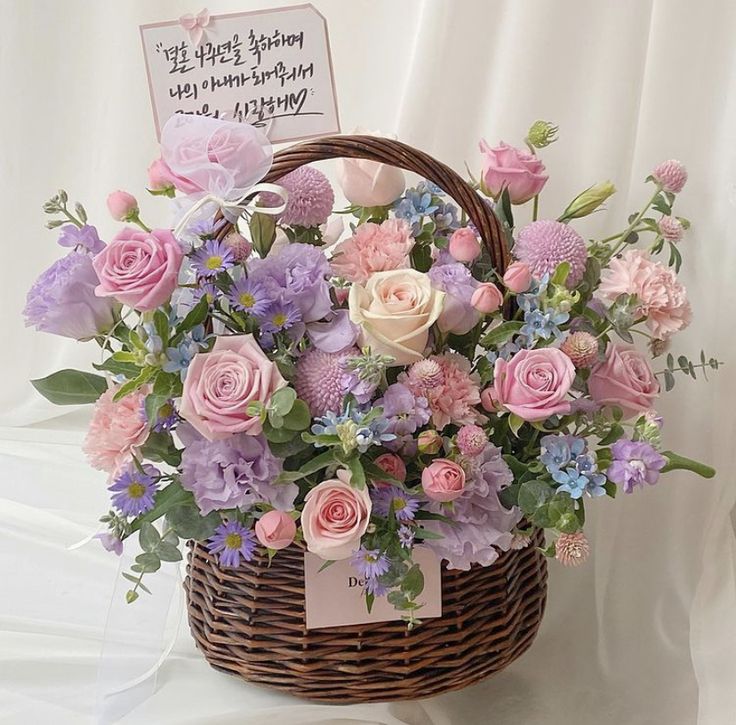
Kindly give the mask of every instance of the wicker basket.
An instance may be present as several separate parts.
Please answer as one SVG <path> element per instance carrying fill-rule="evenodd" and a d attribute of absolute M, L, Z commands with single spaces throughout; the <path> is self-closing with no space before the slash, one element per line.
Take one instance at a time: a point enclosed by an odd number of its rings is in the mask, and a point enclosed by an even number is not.
<path fill-rule="evenodd" d="M 199 648 L 213 668 L 311 700 L 345 703 L 421 698 L 465 687 L 503 669 L 530 646 L 541 622 L 546 598 L 546 560 L 536 547 L 543 539 L 539 530 L 527 548 L 505 552 L 489 567 L 474 566 L 470 571 L 442 570 L 442 617 L 426 620 L 410 632 L 402 621 L 307 630 L 305 616 L 303 550 L 294 544 L 277 555 L 270 564 L 263 554 L 235 569 L 221 569 L 202 544 L 192 543 L 186 581 L 190 629 Z M 473 190 L 457 174 L 428 155 L 397 141 L 367 136 L 339 136 L 298 145 L 277 154 L 266 181 L 273 182 L 303 164 L 336 157 L 363 158 L 391 164 L 414 172 L 440 186 L 467 212 L 497 268 L 504 271 L 509 257 L 498 219 Z"/>

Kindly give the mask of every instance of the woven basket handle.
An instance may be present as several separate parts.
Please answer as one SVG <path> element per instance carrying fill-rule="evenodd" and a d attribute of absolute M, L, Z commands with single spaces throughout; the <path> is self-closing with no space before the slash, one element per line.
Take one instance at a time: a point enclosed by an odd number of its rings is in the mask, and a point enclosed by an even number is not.
<path fill-rule="evenodd" d="M 365 135 L 344 135 L 326 137 L 296 145 L 275 153 L 273 164 L 263 181 L 273 183 L 286 174 L 308 163 L 334 158 L 358 158 L 379 162 L 398 167 L 415 173 L 439 186 L 465 211 L 477 230 L 490 255 L 493 266 L 502 274 L 508 265 L 509 253 L 499 220 L 472 187 L 450 168 L 427 154 L 408 145 L 392 139 Z"/>

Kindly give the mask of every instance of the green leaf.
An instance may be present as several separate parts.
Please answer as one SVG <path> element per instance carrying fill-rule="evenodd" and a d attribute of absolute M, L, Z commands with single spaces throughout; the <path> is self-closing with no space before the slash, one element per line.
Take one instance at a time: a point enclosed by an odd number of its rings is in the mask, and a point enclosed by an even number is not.
<path fill-rule="evenodd" d="M 142 573 L 152 573 L 158 571 L 161 565 L 161 560 L 157 554 L 151 552 L 147 552 L 137 556 L 135 560 L 141 569 Z"/>
<path fill-rule="evenodd" d="M 286 416 L 291 410 L 297 398 L 297 393 L 292 387 L 283 387 L 274 392 L 269 402 L 269 409 L 281 416 Z"/>
<path fill-rule="evenodd" d="M 386 481 L 400 486 L 402 482 L 388 474 L 373 462 L 367 459 L 361 460 L 366 476 L 372 480 Z"/>
<path fill-rule="evenodd" d="M 366 484 L 366 479 L 364 470 L 360 459 L 356 454 L 347 459 L 345 463 L 352 474 L 350 483 L 354 487 L 361 490 L 365 488 Z"/>
<path fill-rule="evenodd" d="M 162 561 L 173 562 L 181 561 L 183 557 L 179 548 L 169 543 L 161 542 L 156 552 Z"/>
<path fill-rule="evenodd" d="M 675 380 L 674 376 L 670 370 L 664 370 L 663 375 L 665 386 L 665 391 L 668 392 L 674 388 L 675 384 Z"/>
<path fill-rule="evenodd" d="M 499 491 L 498 496 L 499 500 L 505 508 L 510 509 L 513 507 L 518 505 L 518 500 L 519 490 L 521 486 L 521 483 L 515 482 Z"/>
<path fill-rule="evenodd" d="M 612 498 L 616 498 L 617 488 L 616 484 L 611 481 L 605 481 L 607 482 L 603 485 L 607 495 Z"/>
<path fill-rule="evenodd" d="M 418 527 L 420 528 L 415 529 L 415 538 L 418 540 L 436 540 L 445 538 L 443 535 L 427 529 L 422 527 Z"/>
<path fill-rule="evenodd" d="M 618 423 L 614 423 L 611 427 L 609 431 L 599 442 L 599 446 L 607 446 L 612 444 L 618 440 L 623 436 L 625 432 L 622 426 Z"/>
<path fill-rule="evenodd" d="M 274 216 L 260 213 L 253 213 L 249 226 L 254 248 L 258 253 L 261 258 L 267 256 L 275 238 L 276 225 Z"/>
<path fill-rule="evenodd" d="M 480 344 L 485 348 L 490 348 L 494 346 L 501 345 L 509 340 L 520 331 L 524 323 L 521 321 L 511 321 L 502 324 L 494 328 L 483 337 Z"/>
<path fill-rule="evenodd" d="M 561 262 L 557 267 L 550 281 L 553 284 L 559 286 L 565 285 L 565 283 L 569 275 L 571 268 L 570 262 Z"/>
<path fill-rule="evenodd" d="M 160 308 L 155 310 L 153 317 L 154 328 L 156 333 L 163 343 L 164 348 L 166 347 L 169 340 L 169 322 L 168 317 Z"/>
<path fill-rule="evenodd" d="M 323 469 L 336 462 L 333 450 L 329 450 L 320 454 L 303 464 L 299 469 L 302 476 L 306 476 Z"/>
<path fill-rule="evenodd" d="M 424 576 L 418 564 L 414 564 L 409 570 L 404 577 L 401 584 L 401 590 L 407 594 L 410 599 L 414 599 L 421 594 L 424 588 Z"/>
<path fill-rule="evenodd" d="M 263 425 L 263 432 L 267 440 L 274 443 L 286 443 L 292 440 L 296 435 L 295 431 L 284 428 L 274 428 L 267 420 Z"/>
<path fill-rule="evenodd" d="M 163 432 L 151 432 L 148 438 L 141 449 L 142 456 L 155 462 L 164 462 L 177 468 L 181 462 L 181 451 L 176 448 L 170 433 L 162 431 Z"/>
<path fill-rule="evenodd" d="M 159 532 L 150 522 L 144 522 L 141 526 L 139 534 L 139 542 L 144 552 L 151 552 L 155 551 L 161 539 Z"/>
<path fill-rule="evenodd" d="M 211 512 L 205 516 L 201 514 L 194 500 L 188 503 L 181 503 L 172 507 L 166 515 L 167 522 L 182 539 L 191 539 L 202 541 L 209 538 L 222 521 L 220 515 L 216 512 Z"/>
<path fill-rule="evenodd" d="M 546 503 L 553 494 L 553 490 L 549 484 L 539 480 L 531 480 L 523 483 L 519 490 L 518 503 L 519 507 L 523 513 L 528 515 L 534 513 L 538 508 Z"/>
<path fill-rule="evenodd" d="M 123 384 L 117 391 L 113 397 L 113 401 L 118 401 L 127 395 L 138 389 L 150 381 L 158 372 L 158 368 L 151 366 L 142 369 L 138 377 Z"/>
<path fill-rule="evenodd" d="M 136 377 L 140 374 L 141 368 L 137 364 L 126 362 L 115 361 L 114 356 L 99 364 L 92 363 L 92 366 L 99 371 L 106 371 L 111 373 L 114 375 L 124 375 L 127 379 L 132 379 Z"/>
<path fill-rule="evenodd" d="M 207 317 L 209 310 L 209 305 L 206 294 L 199 301 L 187 314 L 182 321 L 177 327 L 177 332 L 185 332 L 190 330 L 198 325 L 203 323 Z"/>
<path fill-rule="evenodd" d="M 136 591 L 132 590 L 128 590 L 126 593 L 126 601 L 129 605 L 135 601 L 139 598 L 139 594 Z"/>
<path fill-rule="evenodd" d="M 129 581 L 137 585 L 140 589 L 149 594 L 152 594 L 149 588 L 141 582 L 139 578 L 130 574 L 126 572 L 122 572 L 122 576 Z"/>
<path fill-rule="evenodd" d="M 73 369 L 65 369 L 40 379 L 31 380 L 31 383 L 38 392 L 51 402 L 58 405 L 73 405 L 94 403 L 108 388 L 106 379 L 101 376 Z"/>
<path fill-rule="evenodd" d="M 375 596 L 373 593 L 367 592 L 366 593 L 365 597 L 366 601 L 366 604 L 368 613 L 370 614 L 375 600 Z"/>
<path fill-rule="evenodd" d="M 144 405 L 146 416 L 150 424 L 154 424 L 158 419 L 158 412 L 162 406 L 168 403 L 169 397 L 164 395 L 150 394 L 145 399 Z"/>
<path fill-rule="evenodd" d="M 283 427 L 292 431 L 301 431 L 307 429 L 311 421 L 311 415 L 308 407 L 305 401 L 298 399 L 294 401 L 293 406 L 289 412 L 283 419 Z"/>
<path fill-rule="evenodd" d="M 183 489 L 178 481 L 174 481 L 167 486 L 156 493 L 154 507 L 150 511 L 133 521 L 131 525 L 131 533 L 139 530 L 143 523 L 154 521 L 168 513 L 173 507 L 185 502 L 193 502 L 193 497 L 191 493 Z"/>
<path fill-rule="evenodd" d="M 716 473 L 715 469 L 705 464 L 679 455 L 671 451 L 663 451 L 662 455 L 667 459 L 668 463 L 661 469 L 661 473 L 665 473 L 674 470 L 687 470 L 693 472 L 702 477 L 707 478 L 713 478 Z"/>
<path fill-rule="evenodd" d="M 524 420 L 515 414 L 510 414 L 508 420 L 509 428 L 514 436 L 518 437 L 518 433 L 520 429 L 524 424 Z"/>

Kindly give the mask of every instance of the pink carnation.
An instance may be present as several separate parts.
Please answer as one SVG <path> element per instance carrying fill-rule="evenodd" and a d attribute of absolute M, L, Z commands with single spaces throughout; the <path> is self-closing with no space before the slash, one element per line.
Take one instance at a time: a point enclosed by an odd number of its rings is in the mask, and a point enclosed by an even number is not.
<path fill-rule="evenodd" d="M 442 373 L 441 381 L 431 386 L 425 386 L 420 383 L 421 377 L 412 374 L 412 370 L 399 376 L 399 381 L 411 389 L 414 394 L 425 397 L 428 401 L 432 416 L 432 425 L 439 430 L 450 424 L 466 425 L 484 422 L 486 418 L 475 409 L 480 402 L 479 378 L 477 374 L 472 373 L 469 361 L 464 357 L 455 353 L 446 353 L 439 356 L 434 356 L 429 359 L 437 363 Z M 425 361 L 420 361 L 414 365 L 423 365 Z"/>
<path fill-rule="evenodd" d="M 96 469 L 114 473 L 130 461 L 133 454 L 146 441 L 149 432 L 143 406 L 148 389 L 139 389 L 116 402 L 112 400 L 120 386 L 112 386 L 99 397 L 94 406 L 90 426 L 82 447 L 92 466 Z"/>
<path fill-rule="evenodd" d="M 409 225 L 404 220 L 390 219 L 378 224 L 369 222 L 358 226 L 355 230 L 353 236 L 337 245 L 331 264 L 334 274 L 353 282 L 365 283 L 373 273 L 409 267 L 409 254 L 414 244 Z"/>
<path fill-rule="evenodd" d="M 655 338 L 666 339 L 676 332 L 687 327 L 691 320 L 692 314 L 685 287 L 679 282 L 674 271 L 657 262 L 653 262 L 646 251 L 629 249 L 619 257 L 611 260 L 607 268 L 602 271 L 599 292 L 605 299 L 612 301 L 622 294 L 636 295 L 639 305 L 638 314 L 647 318 L 646 323 Z"/>

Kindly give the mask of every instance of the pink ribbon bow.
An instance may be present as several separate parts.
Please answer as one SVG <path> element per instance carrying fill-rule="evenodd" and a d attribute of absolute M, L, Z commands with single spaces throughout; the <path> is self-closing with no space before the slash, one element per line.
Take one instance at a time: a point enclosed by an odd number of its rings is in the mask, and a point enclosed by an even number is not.
<path fill-rule="evenodd" d="M 196 16 L 190 13 L 182 15 L 179 19 L 179 23 L 189 34 L 190 41 L 195 47 L 199 45 L 203 36 L 205 27 L 207 27 L 210 21 L 210 16 L 208 8 L 203 8 Z"/>

